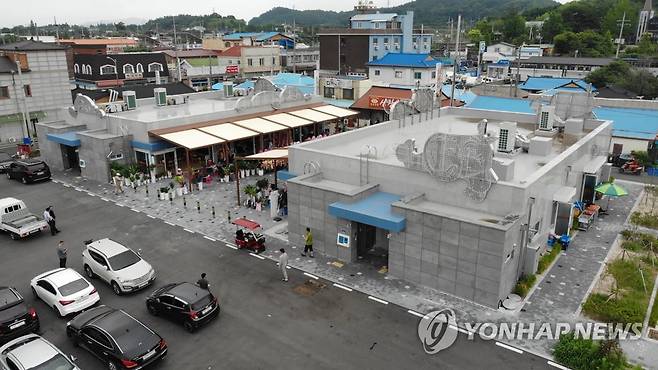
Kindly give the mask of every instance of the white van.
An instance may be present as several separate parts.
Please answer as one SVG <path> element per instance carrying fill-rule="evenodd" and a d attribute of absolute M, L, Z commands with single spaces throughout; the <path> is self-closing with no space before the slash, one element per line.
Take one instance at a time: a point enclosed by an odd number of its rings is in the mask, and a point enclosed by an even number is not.
<path fill-rule="evenodd" d="M 47 229 L 48 225 L 46 221 L 30 213 L 24 202 L 15 198 L 8 197 L 0 200 L 0 229 L 10 234 L 11 238 L 15 240 L 20 239 Z"/>

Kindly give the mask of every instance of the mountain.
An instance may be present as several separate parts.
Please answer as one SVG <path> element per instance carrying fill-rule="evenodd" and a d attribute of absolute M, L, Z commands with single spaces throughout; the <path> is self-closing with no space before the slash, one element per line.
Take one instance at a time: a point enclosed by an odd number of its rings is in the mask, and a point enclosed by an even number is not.
<path fill-rule="evenodd" d="M 417 0 L 395 7 L 378 9 L 383 12 L 405 13 L 410 10 L 415 12 L 415 24 L 436 25 L 443 25 L 451 17 L 455 19 L 459 13 L 466 19 L 475 19 L 499 16 L 511 11 L 525 11 L 540 8 L 554 7 L 559 4 L 552 0 L 421 0 Z M 295 22 L 300 25 L 311 26 L 345 26 L 351 16 L 356 13 L 352 11 L 344 11 L 340 12 L 317 10 L 306 10 L 302 11 L 281 7 L 276 7 L 250 20 L 249 26 L 276 25 Z"/>

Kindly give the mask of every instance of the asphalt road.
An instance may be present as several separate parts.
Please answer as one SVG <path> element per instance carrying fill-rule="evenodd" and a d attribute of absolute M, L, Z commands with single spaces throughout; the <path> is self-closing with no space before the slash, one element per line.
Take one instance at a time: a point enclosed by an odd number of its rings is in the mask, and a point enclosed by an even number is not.
<path fill-rule="evenodd" d="M 327 285 L 312 295 L 299 294 L 294 289 L 310 279 L 298 271 L 290 270 L 290 282 L 283 283 L 278 269 L 271 261 L 257 259 L 242 251 L 238 251 L 147 216 L 51 182 L 25 186 L 2 177 L 0 181 L 0 197 L 12 196 L 24 200 L 34 212 L 40 214 L 47 205 L 54 205 L 61 233 L 54 237 L 46 233 L 21 241 L 12 241 L 8 235 L 0 234 L 0 285 L 14 285 L 37 310 L 41 319 L 42 335 L 66 352 L 75 356 L 81 369 L 102 369 L 105 365 L 86 351 L 72 346 L 65 334 L 66 319 L 58 319 L 41 301 L 35 302 L 30 294 L 29 280 L 40 272 L 59 267 L 55 249 L 58 240 L 64 240 L 69 249 L 68 265 L 82 273 L 81 250 L 83 240 L 110 237 L 135 249 L 142 249 L 142 256 L 155 267 L 159 277 L 153 287 L 129 296 L 115 296 L 109 287 L 97 280 L 92 281 L 100 293 L 102 304 L 123 309 L 145 323 L 165 338 L 169 344 L 169 356 L 153 368 L 163 369 L 268 369 L 272 368 L 361 369 L 551 369 L 546 360 L 528 353 L 520 354 L 498 346 L 493 341 L 469 340 L 462 333 L 455 344 L 435 355 L 425 354 L 417 335 L 418 318 L 400 307 L 378 303 L 355 291 L 350 292 L 333 287 L 331 282 L 319 281 Z M 149 315 L 144 304 L 145 297 L 155 288 L 174 281 L 197 281 L 200 272 L 207 272 L 212 290 L 219 295 L 222 309 L 219 319 L 191 335 L 180 325 Z"/>

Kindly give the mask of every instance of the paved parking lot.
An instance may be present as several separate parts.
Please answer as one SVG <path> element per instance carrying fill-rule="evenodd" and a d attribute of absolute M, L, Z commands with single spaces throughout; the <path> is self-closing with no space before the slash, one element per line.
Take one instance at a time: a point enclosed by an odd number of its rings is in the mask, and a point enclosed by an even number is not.
<path fill-rule="evenodd" d="M 38 311 L 42 322 L 42 334 L 67 353 L 74 354 L 83 369 L 102 369 L 103 365 L 88 353 L 71 345 L 65 335 L 66 320 L 57 318 L 41 301 L 35 302 L 29 292 L 29 280 L 39 273 L 58 266 L 55 248 L 59 239 L 64 240 L 69 249 L 68 265 L 82 273 L 81 252 L 83 240 L 110 237 L 135 249 L 142 249 L 142 256 L 153 265 L 158 273 L 155 287 L 174 281 L 196 281 L 200 272 L 207 272 L 212 290 L 219 294 L 222 310 L 219 319 L 194 334 L 187 333 L 181 326 L 149 315 L 143 301 L 152 288 L 127 296 L 115 296 L 109 287 L 97 281 L 93 281 L 101 296 L 101 303 L 126 310 L 162 335 L 169 342 L 169 357 L 155 367 L 160 369 L 333 368 L 413 368 L 476 369 L 482 368 L 533 369 L 550 368 L 545 359 L 526 353 L 520 354 L 498 346 L 492 341 L 468 341 L 463 334 L 452 347 L 432 356 L 424 354 L 416 333 L 417 318 L 398 306 L 381 304 L 355 291 L 349 292 L 335 287 L 328 281 L 319 281 L 324 287 L 315 292 L 296 289 L 310 278 L 292 269 L 290 283 L 281 283 L 279 272 L 272 261 L 259 259 L 203 237 L 138 213 L 52 182 L 24 186 L 4 178 L 0 181 L 0 197 L 13 196 L 24 200 L 33 211 L 40 214 L 47 205 L 54 205 L 62 232 L 54 238 L 47 233 L 22 241 L 11 241 L 8 235 L 0 235 L 0 285 L 14 285 Z"/>

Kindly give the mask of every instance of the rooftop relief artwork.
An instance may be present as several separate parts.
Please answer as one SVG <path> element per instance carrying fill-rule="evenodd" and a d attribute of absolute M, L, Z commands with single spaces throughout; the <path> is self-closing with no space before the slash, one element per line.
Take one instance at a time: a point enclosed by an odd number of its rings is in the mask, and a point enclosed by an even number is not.
<path fill-rule="evenodd" d="M 424 146 L 423 152 L 419 152 L 414 139 L 408 139 L 396 147 L 396 157 L 403 163 L 406 168 L 427 172 L 441 182 L 452 182 L 463 179 L 467 184 L 464 191 L 467 196 L 477 201 L 484 201 L 493 183 L 498 180 L 492 169 L 493 150 L 491 144 L 495 141 L 494 137 L 485 134 L 485 123 L 479 123 L 477 135 L 461 135 L 442 133 L 436 133 L 430 136 Z"/>
<path fill-rule="evenodd" d="M 97 106 L 95 102 L 89 97 L 85 95 L 78 93 L 75 99 L 73 106 L 69 107 L 68 111 L 71 116 L 75 118 L 77 117 L 78 113 L 92 114 L 102 118 L 105 116 L 105 112 Z"/>
<path fill-rule="evenodd" d="M 235 110 L 239 112 L 252 108 L 265 105 L 271 105 L 274 109 L 278 109 L 282 103 L 293 102 L 299 102 L 309 100 L 311 96 L 303 93 L 300 89 L 294 86 L 287 86 L 281 91 L 267 90 L 267 89 L 260 91 L 253 89 L 256 93 L 253 95 L 245 96 L 238 99 L 235 106 Z M 267 83 L 271 84 L 268 80 L 259 79 L 256 83 L 262 80 L 267 82 L 262 84 L 267 87 Z"/>

